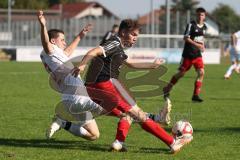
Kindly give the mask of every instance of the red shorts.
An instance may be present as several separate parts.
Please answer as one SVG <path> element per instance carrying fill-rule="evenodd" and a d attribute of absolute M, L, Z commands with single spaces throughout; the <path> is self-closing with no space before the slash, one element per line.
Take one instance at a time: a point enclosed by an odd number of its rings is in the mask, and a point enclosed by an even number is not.
<path fill-rule="evenodd" d="M 127 93 L 123 86 L 122 85 L 119 87 L 119 83 L 118 81 L 117 86 L 115 82 L 113 84 L 112 80 L 108 80 L 108 81 L 91 84 L 88 84 L 87 87 L 88 93 L 91 99 L 100 105 L 106 110 L 110 112 L 111 111 L 117 108 L 119 110 L 122 112 L 126 113 L 127 112 L 132 108 L 132 105 L 130 105 L 129 101 L 124 98 L 126 96 L 123 96 L 124 92 Z M 124 91 L 122 90 L 123 88 L 124 90 Z"/>
<path fill-rule="evenodd" d="M 199 58 L 190 59 L 186 58 L 182 58 L 179 69 L 180 71 L 184 72 L 188 71 L 191 67 L 193 65 L 196 70 L 199 69 L 200 69 L 204 68 L 204 64 L 203 63 L 202 57 L 197 57 Z"/>

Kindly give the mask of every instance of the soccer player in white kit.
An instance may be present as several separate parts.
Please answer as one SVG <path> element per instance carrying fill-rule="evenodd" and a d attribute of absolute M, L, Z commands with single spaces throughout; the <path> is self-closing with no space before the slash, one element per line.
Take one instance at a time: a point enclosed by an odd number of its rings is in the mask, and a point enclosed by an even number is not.
<path fill-rule="evenodd" d="M 67 114 L 72 116 L 74 120 L 79 123 L 73 123 L 62 119 L 61 115 L 56 115 L 54 119 L 46 133 L 46 138 L 51 138 L 53 134 L 61 128 L 63 128 L 74 135 L 90 140 L 96 140 L 99 136 L 99 131 L 96 122 L 93 118 L 92 112 L 90 110 L 99 114 L 104 111 L 102 107 L 92 101 L 89 97 L 80 76 L 76 77 L 72 76 L 71 70 L 74 66 L 71 64 L 67 66 L 63 63 L 66 63 L 70 60 L 69 57 L 77 46 L 80 41 L 91 29 L 91 25 L 88 25 L 80 32 L 69 46 L 67 46 L 65 41 L 64 32 L 60 30 L 56 29 L 52 29 L 47 32 L 46 24 L 46 20 L 43 14 L 43 11 L 38 11 L 38 18 L 41 28 L 41 38 L 43 49 L 41 55 L 41 59 L 46 69 L 50 74 L 52 78 L 56 80 L 61 91 L 68 86 L 75 88 L 75 89 L 80 87 L 81 93 L 80 95 L 73 90 L 67 91 L 63 91 L 62 96 L 62 101 L 59 106 Z M 73 110 L 78 114 L 70 114 Z"/>
<path fill-rule="evenodd" d="M 229 52 L 230 52 L 230 56 L 232 64 L 228 69 L 224 76 L 225 79 L 229 79 L 231 75 L 233 70 L 235 70 L 238 74 L 240 71 L 240 63 L 239 65 L 240 59 L 240 31 L 236 32 L 231 35 L 231 44 L 228 48 Z"/>

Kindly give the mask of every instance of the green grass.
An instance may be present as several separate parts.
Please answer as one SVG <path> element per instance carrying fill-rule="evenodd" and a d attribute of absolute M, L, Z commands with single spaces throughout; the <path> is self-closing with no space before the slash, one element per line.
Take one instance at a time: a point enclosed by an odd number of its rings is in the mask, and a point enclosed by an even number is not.
<path fill-rule="evenodd" d="M 192 93 L 195 74 L 193 69 L 176 85 L 171 94 L 171 98 L 173 106 L 172 117 L 174 121 L 183 118 L 189 119 L 194 129 L 194 139 L 192 143 L 185 147 L 182 151 L 175 155 L 168 154 L 168 147 L 156 138 L 145 132 L 136 123 L 132 126 L 126 142 L 128 149 L 128 153 L 113 153 L 107 151 L 111 143 L 114 139 L 118 119 L 104 116 L 96 119 L 101 133 L 100 139 L 94 142 L 90 142 L 71 135 L 63 130 L 54 135 L 54 140 L 48 141 L 44 138 L 45 130 L 51 121 L 51 118 L 54 113 L 54 106 L 60 100 L 60 96 L 48 86 L 48 76 L 40 63 L 32 63 L 0 62 L 0 114 L 0 159 L 12 160 L 53 159 L 85 159 L 123 159 L 127 160 L 134 159 L 142 160 L 151 159 L 177 159 L 181 160 L 186 159 L 194 160 L 213 159 L 217 160 L 222 159 L 239 159 L 240 141 L 240 122 L 239 118 L 240 108 L 240 91 L 239 76 L 234 74 L 230 80 L 224 80 L 223 75 L 228 65 L 206 65 L 206 74 L 202 90 L 202 97 L 205 101 L 201 104 L 193 103 L 190 100 Z M 163 103 L 162 97 L 154 97 L 145 99 L 141 98 L 137 99 L 138 104 L 146 111 L 153 112 L 157 112 Z M 177 65 L 167 65 L 169 71 L 161 78 L 168 81 L 176 71 Z M 170 131 L 170 127 L 166 129 Z"/>

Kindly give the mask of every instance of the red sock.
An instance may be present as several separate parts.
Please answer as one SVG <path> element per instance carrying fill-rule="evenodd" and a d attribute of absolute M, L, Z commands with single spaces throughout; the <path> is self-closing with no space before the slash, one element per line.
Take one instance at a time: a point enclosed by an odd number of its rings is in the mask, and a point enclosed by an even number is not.
<path fill-rule="evenodd" d="M 170 79 L 170 83 L 172 86 L 176 84 L 178 80 L 173 76 L 171 80 Z"/>
<path fill-rule="evenodd" d="M 147 119 L 146 121 L 142 123 L 142 128 L 148 132 L 152 134 L 163 141 L 165 143 L 169 146 L 173 143 L 174 139 L 172 136 L 171 136 L 162 128 L 157 123 L 150 119 Z"/>
<path fill-rule="evenodd" d="M 200 93 L 201 88 L 202 84 L 202 82 L 198 80 L 195 82 L 194 93 L 192 94 L 197 95 L 201 94 Z"/>
<path fill-rule="evenodd" d="M 121 141 L 119 142 L 124 142 L 127 136 L 128 132 L 130 128 L 130 125 L 128 121 L 124 119 L 121 119 L 118 124 L 117 132 L 116 136 L 116 140 Z"/>

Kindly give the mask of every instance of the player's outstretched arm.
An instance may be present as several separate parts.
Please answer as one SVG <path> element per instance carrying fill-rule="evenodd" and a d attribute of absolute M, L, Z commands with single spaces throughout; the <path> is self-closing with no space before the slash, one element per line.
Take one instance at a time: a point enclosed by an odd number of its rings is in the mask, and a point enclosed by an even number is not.
<path fill-rule="evenodd" d="M 68 56 L 72 56 L 71 55 L 74 51 L 78 45 L 82 38 L 84 38 L 88 32 L 90 32 L 92 29 L 92 24 L 89 24 L 85 26 L 75 38 L 65 50 L 64 50 L 66 55 Z"/>
<path fill-rule="evenodd" d="M 87 64 L 95 57 L 100 56 L 98 55 L 103 55 L 103 51 L 101 47 L 97 47 L 93 49 L 92 49 L 86 53 L 86 54 L 83 58 L 81 62 L 72 70 L 72 75 L 76 77 L 77 75 L 78 77 L 79 72 L 83 72 Z"/>
<path fill-rule="evenodd" d="M 161 58 L 157 58 L 156 60 L 155 58 L 155 61 L 151 63 L 152 62 L 139 62 L 135 60 L 131 59 L 127 59 L 125 62 L 125 64 L 129 67 L 137 69 L 153 69 L 157 68 L 161 65 L 165 63 L 165 59 Z"/>
<path fill-rule="evenodd" d="M 52 45 L 49 40 L 48 32 L 46 26 L 46 20 L 43 14 L 43 11 L 41 10 L 39 10 L 37 14 L 39 23 L 40 23 L 41 31 L 41 40 L 44 51 L 48 54 L 50 54 L 53 49 Z"/>

